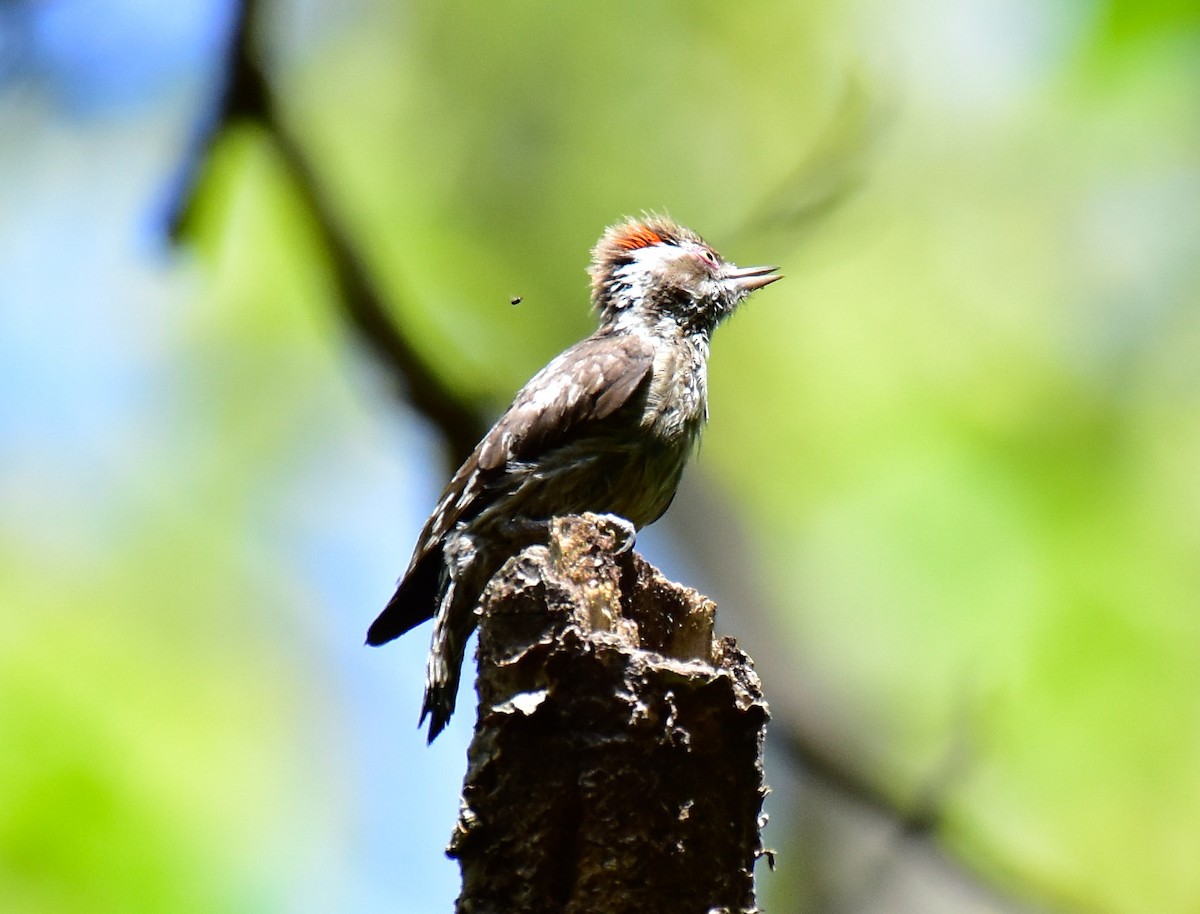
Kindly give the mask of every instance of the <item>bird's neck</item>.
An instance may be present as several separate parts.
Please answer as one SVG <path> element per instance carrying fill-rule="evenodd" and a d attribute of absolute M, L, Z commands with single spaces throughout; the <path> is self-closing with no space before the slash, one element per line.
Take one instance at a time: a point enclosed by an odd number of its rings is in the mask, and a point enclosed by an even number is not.
<path fill-rule="evenodd" d="M 691 345 L 697 347 L 707 356 L 711 329 L 704 327 L 688 326 L 680 322 L 675 316 L 668 313 L 635 308 L 628 308 L 617 312 L 614 318 L 604 323 L 598 332 L 619 335 L 627 334 L 642 337 L 654 343 L 670 343 Z"/>

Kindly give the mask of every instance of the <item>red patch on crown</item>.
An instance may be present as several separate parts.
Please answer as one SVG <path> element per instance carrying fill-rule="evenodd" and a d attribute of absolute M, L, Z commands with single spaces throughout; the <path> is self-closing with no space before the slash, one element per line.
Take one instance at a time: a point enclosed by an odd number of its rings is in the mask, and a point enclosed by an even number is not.
<path fill-rule="evenodd" d="M 623 250 L 631 251 L 662 243 L 665 239 L 645 225 L 641 224 L 628 225 L 628 230 L 613 239 L 615 246 Z"/>

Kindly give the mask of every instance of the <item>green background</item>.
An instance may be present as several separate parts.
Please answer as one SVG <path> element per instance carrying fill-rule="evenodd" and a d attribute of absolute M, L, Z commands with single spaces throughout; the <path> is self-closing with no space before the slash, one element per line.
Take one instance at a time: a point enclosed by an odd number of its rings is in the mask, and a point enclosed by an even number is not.
<path fill-rule="evenodd" d="M 668 211 L 738 263 L 779 262 L 787 279 L 756 296 L 713 342 L 711 426 L 676 509 L 689 519 L 648 538 L 653 557 L 722 602 L 721 625 L 756 655 L 779 727 L 800 727 L 901 812 L 923 802 L 937 810 L 931 843 L 951 861 L 939 880 L 974 879 L 998 893 L 980 911 L 1027 903 L 1052 910 L 1175 914 L 1200 910 L 1200 15 L 1189 3 L 862 2 L 374 4 L 270 6 L 258 33 L 280 105 L 391 311 L 454 391 L 498 408 L 551 355 L 588 331 L 586 253 L 606 223 L 645 209 Z M 120 229 L 154 207 L 130 188 L 151 172 L 168 177 L 220 61 L 214 47 L 138 106 L 65 115 L 36 80 L 0 93 L 0 255 L 6 259 L 0 530 L 0 909 L 19 911 L 447 910 L 454 868 L 437 857 L 450 830 L 468 720 L 428 752 L 415 728 L 423 642 L 370 653 L 359 646 L 445 476 L 433 430 L 389 397 L 389 383 L 341 321 L 326 256 L 269 140 L 249 125 L 225 132 L 214 149 L 185 246 L 162 248 Z M 804 822 L 818 816 L 800 781 L 767 800 L 780 866 L 759 899 L 768 910 L 876 910 L 805 857 Z"/>

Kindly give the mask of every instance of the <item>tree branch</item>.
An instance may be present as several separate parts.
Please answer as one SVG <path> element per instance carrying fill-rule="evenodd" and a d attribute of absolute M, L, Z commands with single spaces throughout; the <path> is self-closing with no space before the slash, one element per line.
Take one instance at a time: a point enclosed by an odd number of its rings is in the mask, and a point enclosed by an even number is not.
<path fill-rule="evenodd" d="M 342 224 L 303 148 L 280 113 L 278 103 L 260 65 L 254 47 L 254 27 L 258 13 L 258 2 L 246 0 L 238 6 L 227 61 L 227 72 L 216 113 L 196 141 L 183 182 L 184 192 L 169 223 L 173 237 L 179 238 L 185 233 L 212 149 L 222 133 L 237 122 L 257 123 L 275 148 L 290 177 L 299 201 L 308 210 L 318 241 L 327 254 L 338 301 L 350 328 L 394 379 L 397 394 L 437 428 L 446 446 L 447 463 L 456 467 L 488 429 L 484 410 L 448 387 L 391 315 L 383 297 L 372 282 L 370 269 Z"/>

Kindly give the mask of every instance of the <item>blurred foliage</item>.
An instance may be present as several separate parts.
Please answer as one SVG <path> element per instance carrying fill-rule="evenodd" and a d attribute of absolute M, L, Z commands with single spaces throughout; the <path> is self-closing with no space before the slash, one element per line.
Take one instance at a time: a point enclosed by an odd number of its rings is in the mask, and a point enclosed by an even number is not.
<path fill-rule="evenodd" d="M 780 257 L 790 277 L 721 333 L 713 362 L 713 423 L 703 458 L 746 503 L 772 552 L 780 630 L 855 718 L 851 736 L 900 800 L 928 789 L 948 757 L 962 757 L 954 778 L 933 788 L 948 812 L 947 842 L 983 867 L 1036 887 L 1035 894 L 1110 910 L 1188 910 L 1200 895 L 1192 860 L 1200 847 L 1200 617 L 1200 490 L 1192 479 L 1200 454 L 1198 159 L 1196 12 L 1189 6 L 857 9 L 846 19 L 782 4 L 750 14 L 717 5 L 613 6 L 569 14 L 551 4 L 518 4 L 487 16 L 464 8 L 401 8 L 371 42 L 352 32 L 334 64 L 297 70 L 293 94 L 361 235 L 399 295 L 400 312 L 459 383 L 506 395 L 547 355 L 582 330 L 583 277 L 565 272 L 602 223 L 629 209 L 665 207 L 715 240 L 737 234 L 736 258 Z M 821 183 L 811 152 L 826 145 L 821 161 L 865 161 L 860 191 L 792 248 L 786 223 L 756 222 Z M 848 83 L 875 97 L 874 129 L 840 130 Z M 511 291 L 526 298 L 518 313 L 503 304 Z"/>
<path fill-rule="evenodd" d="M 544 360 L 587 331 L 585 253 L 604 225 L 625 213 L 665 208 L 738 262 L 780 261 L 788 279 L 760 295 L 716 338 L 711 375 L 713 421 L 699 462 L 738 498 L 755 534 L 780 642 L 833 706 L 855 757 L 902 804 L 930 795 L 943 811 L 942 845 L 1018 894 L 1079 911 L 1185 913 L 1200 903 L 1200 396 L 1200 14 L 1191 3 L 946 4 L 640 3 L 623 0 L 601 6 L 355 3 L 330 13 L 280 8 L 262 32 L 270 70 L 286 110 L 395 313 L 457 389 L 501 405 Z M 188 304 L 160 351 L 149 423 L 104 473 L 119 495 L 96 508 L 103 534 L 44 546 L 27 530 L 5 525 L 0 594 L 23 611 L 0 618 L 0 740 L 22 748 L 0 760 L 0 908 L 16 910 L 288 910 L 263 847 L 308 842 L 343 822 L 335 801 L 296 801 L 346 733 L 306 670 L 322 637 L 356 643 L 365 615 L 336 605 L 336 637 L 312 620 L 330 600 L 309 564 L 334 501 L 317 490 L 381 421 L 342 341 L 323 260 L 268 143 L 251 128 L 224 135 L 201 193 L 194 243 L 201 264 L 180 263 L 172 300 Z M 784 868 L 763 905 L 782 911 L 799 892 Z M 395 510 L 377 505 L 359 550 Z"/>

